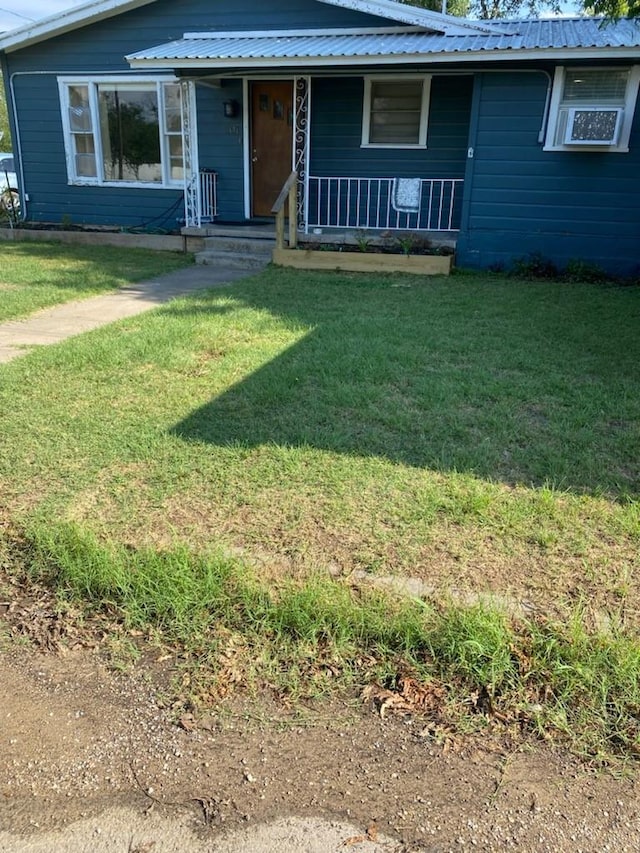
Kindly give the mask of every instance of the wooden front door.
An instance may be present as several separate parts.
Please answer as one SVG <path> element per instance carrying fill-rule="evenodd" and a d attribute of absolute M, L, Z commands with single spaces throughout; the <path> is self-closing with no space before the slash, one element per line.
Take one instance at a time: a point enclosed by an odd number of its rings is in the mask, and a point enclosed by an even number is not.
<path fill-rule="evenodd" d="M 271 216 L 271 209 L 292 169 L 293 121 L 293 81 L 261 81 L 252 83 L 251 88 L 251 166 L 252 216 Z"/>

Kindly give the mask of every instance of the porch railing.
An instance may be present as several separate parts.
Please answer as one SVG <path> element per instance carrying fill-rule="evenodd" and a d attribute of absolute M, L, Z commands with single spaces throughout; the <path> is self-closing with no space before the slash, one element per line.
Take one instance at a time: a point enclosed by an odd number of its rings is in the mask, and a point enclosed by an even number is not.
<path fill-rule="evenodd" d="M 218 216 L 217 199 L 217 173 L 213 170 L 203 170 L 199 172 L 200 190 L 200 218 L 202 222 L 211 222 Z"/>
<path fill-rule="evenodd" d="M 294 170 L 290 174 L 282 188 L 280 193 L 273 206 L 271 212 L 275 214 L 276 220 L 276 249 L 285 249 L 285 210 L 286 202 L 288 202 L 289 224 L 289 248 L 296 248 L 297 244 L 297 201 L 298 197 L 297 188 L 298 173 Z"/>
<path fill-rule="evenodd" d="M 328 177 L 308 176 L 307 228 L 324 227 L 393 230 L 454 231 L 459 230 L 463 179 L 378 178 Z"/>
<path fill-rule="evenodd" d="M 184 193 L 185 205 L 185 223 L 187 227 L 199 227 L 204 223 L 209 223 L 214 221 L 218 214 L 217 203 L 217 173 L 210 169 L 204 169 L 194 174 L 185 183 Z"/>

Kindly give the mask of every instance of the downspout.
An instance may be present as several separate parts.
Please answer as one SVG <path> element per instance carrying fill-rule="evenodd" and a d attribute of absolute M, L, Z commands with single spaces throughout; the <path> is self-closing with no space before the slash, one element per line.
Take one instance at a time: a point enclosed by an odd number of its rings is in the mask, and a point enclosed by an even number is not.
<path fill-rule="evenodd" d="M 549 114 L 551 97 L 553 85 L 553 81 L 550 73 L 545 70 L 541 71 L 546 75 L 548 80 L 546 96 L 542 122 L 538 137 L 538 142 L 543 145 L 545 138 L 547 129 Z"/>
<path fill-rule="evenodd" d="M 6 54 L 1 55 L 3 80 L 8 81 L 8 88 L 5 84 L 5 89 L 8 93 L 11 106 L 8 113 L 12 137 L 12 151 L 18 166 L 18 189 L 20 193 L 20 221 L 26 220 L 28 199 L 25 187 L 21 142 L 14 88 L 14 76 L 21 72 L 15 72 L 7 78 L 8 66 Z"/>

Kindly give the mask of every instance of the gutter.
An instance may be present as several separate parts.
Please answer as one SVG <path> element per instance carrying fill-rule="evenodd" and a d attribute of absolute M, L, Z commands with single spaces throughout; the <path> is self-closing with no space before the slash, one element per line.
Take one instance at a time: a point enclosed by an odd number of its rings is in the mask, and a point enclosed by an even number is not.
<path fill-rule="evenodd" d="M 580 60 L 590 60 L 600 63 L 604 61 L 619 59 L 640 63 L 640 47 L 624 47 L 607 50 L 595 47 L 570 50 L 559 48 L 542 50 L 535 49 L 492 51 L 488 50 L 431 54 L 425 53 L 382 55 L 369 54 L 357 56 L 340 55 L 325 57 L 314 56 L 228 57 L 221 58 L 177 56 L 171 57 L 146 57 L 136 58 L 136 53 L 125 57 L 132 69 L 173 70 L 180 67 L 234 71 L 277 68 L 320 68 L 329 66 L 356 67 L 386 66 L 411 64 L 423 67 L 465 63 L 486 63 L 548 60 L 565 63 Z"/>

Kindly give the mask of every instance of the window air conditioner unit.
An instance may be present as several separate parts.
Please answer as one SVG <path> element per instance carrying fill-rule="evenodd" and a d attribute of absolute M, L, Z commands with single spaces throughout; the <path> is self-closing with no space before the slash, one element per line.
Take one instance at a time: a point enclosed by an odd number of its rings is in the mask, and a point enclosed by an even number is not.
<path fill-rule="evenodd" d="M 622 121 L 623 109 L 619 107 L 571 107 L 566 110 L 566 127 L 563 141 L 564 145 L 604 145 L 611 146 L 617 144 L 620 128 Z"/>

